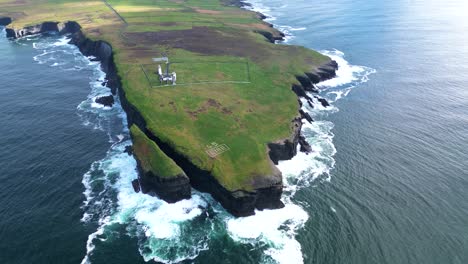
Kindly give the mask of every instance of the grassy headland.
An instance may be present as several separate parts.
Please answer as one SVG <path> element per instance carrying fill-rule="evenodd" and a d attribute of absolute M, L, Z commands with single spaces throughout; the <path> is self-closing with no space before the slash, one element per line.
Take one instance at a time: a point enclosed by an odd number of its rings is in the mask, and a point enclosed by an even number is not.
<path fill-rule="evenodd" d="M 53 0 L 0 0 L 0 15 L 13 18 L 12 28 L 21 28 L 47 21 L 78 21 L 87 38 L 105 41 L 112 45 L 116 67 L 128 102 L 133 105 L 145 120 L 146 130 L 184 157 L 201 170 L 210 172 L 220 185 L 230 192 L 241 190 L 249 192 L 265 187 L 263 178 L 276 173 L 268 154 L 268 143 L 275 142 L 291 137 L 294 129 L 292 120 L 298 116 L 299 105 L 296 94 L 291 90 L 291 85 L 298 83 L 296 76 L 303 75 L 330 61 L 330 59 L 316 52 L 302 47 L 272 44 L 271 39 L 280 37 L 280 33 L 262 20 L 259 14 L 228 5 L 229 0 L 119 0 L 97 1 Z M 155 74 L 157 64 L 152 62 L 152 57 L 158 57 L 167 54 L 172 63 L 170 71 L 177 71 L 178 86 L 161 86 Z M 230 149 L 217 156 L 209 155 L 207 151 L 213 142 Z M 148 158 L 150 164 L 165 163 L 161 168 L 173 168 L 173 162 L 170 158 Z M 135 140 L 136 149 L 159 149 L 154 142 Z"/>
<path fill-rule="evenodd" d="M 144 174 L 150 172 L 162 178 L 171 178 L 176 177 L 181 175 L 185 175 L 181 168 L 160 149 L 155 142 L 151 141 L 136 125 L 133 125 L 130 130 L 131 132 L 133 143 L 133 151 L 139 158 L 140 165 Z"/>

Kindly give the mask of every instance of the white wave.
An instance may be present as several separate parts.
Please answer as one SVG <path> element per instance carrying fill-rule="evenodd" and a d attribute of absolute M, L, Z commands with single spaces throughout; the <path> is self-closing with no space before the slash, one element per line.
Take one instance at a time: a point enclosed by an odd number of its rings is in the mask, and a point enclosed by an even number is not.
<path fill-rule="evenodd" d="M 305 27 L 297 27 L 299 28 L 290 27 L 290 30 L 293 31 L 303 31 L 308 29 Z"/>
<path fill-rule="evenodd" d="M 41 57 L 51 54 L 53 54 L 57 52 L 55 51 L 42 51 L 44 52 L 38 55 L 34 56 L 33 55 L 33 60 L 39 62 L 41 61 Z"/>
<path fill-rule="evenodd" d="M 52 46 L 58 47 L 61 46 L 65 46 L 65 45 L 69 46 L 69 41 L 70 43 L 71 38 L 67 36 L 64 36 L 62 37 L 57 41 L 53 43 L 52 42 Z"/>
<path fill-rule="evenodd" d="M 99 220 L 99 227 L 96 231 L 89 235 L 86 243 L 86 247 L 87 251 L 85 256 L 81 262 L 81 264 L 90 264 L 91 262 L 89 258 L 95 248 L 95 246 L 93 242 L 97 237 L 104 234 L 106 226 L 108 226 L 110 222 L 110 217 L 106 217 Z"/>
<path fill-rule="evenodd" d="M 118 134 L 120 135 L 117 135 L 118 142 L 122 142 L 124 140 L 125 136 L 122 134 Z"/>
<path fill-rule="evenodd" d="M 327 180 L 330 176 L 330 172 L 333 168 L 335 164 L 333 157 L 336 153 L 336 149 L 333 143 L 334 134 L 331 132 L 334 126 L 332 122 L 320 120 L 312 123 L 304 122 L 302 133 L 306 138 L 312 149 L 312 153 L 306 154 L 300 151 L 298 146 L 298 153 L 293 159 L 286 161 L 280 161 L 278 167 L 283 173 L 284 176 L 287 183 L 285 191 L 289 192 L 290 195 L 294 195 L 299 189 L 309 186 L 313 181 L 322 176 L 326 176 Z"/>
<path fill-rule="evenodd" d="M 63 63 L 55 62 L 51 65 L 49 66 L 54 67 L 56 67 L 65 65 L 67 63 Z"/>
<path fill-rule="evenodd" d="M 91 103 L 90 104 L 91 108 L 101 109 L 106 110 L 111 110 L 112 108 L 113 107 L 106 106 L 102 104 L 98 103 L 95 102 L 95 101 L 97 97 L 95 97 L 91 99 Z"/>
<path fill-rule="evenodd" d="M 264 5 L 261 1 L 257 0 L 243 0 L 245 1 L 241 1 L 241 2 L 249 4 L 250 5 L 245 6 L 245 8 L 252 11 L 261 13 L 266 16 L 269 17 L 271 17 L 271 10 L 268 6 Z"/>
<path fill-rule="evenodd" d="M 196 257 L 200 251 L 208 249 L 206 242 L 198 244 L 194 241 L 203 241 L 206 235 L 205 230 L 208 226 L 203 227 L 203 232 L 199 231 L 188 232 L 181 229 L 182 226 L 204 213 L 207 203 L 200 195 L 194 194 L 190 200 L 184 200 L 174 204 L 169 204 L 155 197 L 140 193 L 134 192 L 131 182 L 138 177 L 136 170 L 136 160 L 124 152 L 125 147 L 132 143 L 128 140 L 123 142 L 114 144 L 108 152 L 106 158 L 96 163 L 83 179 L 85 187 L 89 189 L 87 199 L 85 203 L 86 214 L 90 215 L 94 212 L 99 215 L 99 229 L 89 236 L 86 255 L 83 261 L 88 261 L 95 247 L 93 241 L 106 232 L 106 228 L 116 224 L 128 225 L 134 227 L 129 235 L 140 238 L 139 246 L 141 254 L 146 261 L 153 260 L 165 263 L 175 263 L 182 260 Z M 98 191 L 93 185 L 93 181 L 105 181 L 104 190 Z M 112 193 L 117 193 L 112 203 L 107 200 Z M 171 256 L 166 256 L 167 252 L 177 251 L 177 255 Z M 118 177 L 115 182 L 111 180 L 114 176 Z M 94 178 L 87 175 L 99 175 Z M 188 238 L 185 243 L 183 238 Z M 161 253 L 161 247 L 165 248 Z M 91 193 L 95 196 L 89 195 Z"/>
<path fill-rule="evenodd" d="M 229 233 L 233 239 L 239 242 L 244 243 L 256 244 L 262 242 L 270 246 L 265 252 L 279 263 L 302 263 L 303 260 L 300 243 L 295 238 L 297 230 L 303 227 L 305 223 L 308 219 L 308 215 L 304 209 L 286 199 L 284 208 L 275 210 L 256 211 L 256 215 L 242 218 L 231 218 L 227 220 L 227 228 Z"/>
<path fill-rule="evenodd" d="M 293 194 L 299 189 L 308 186 L 318 178 L 322 178 L 327 181 L 331 179 L 330 173 L 335 164 L 334 156 L 337 152 L 333 142 L 334 135 L 332 131 L 334 126 L 332 122 L 320 119 L 326 118 L 328 114 L 335 113 L 340 110 L 333 104 L 338 100 L 347 96 L 353 88 L 359 84 L 367 81 L 369 75 L 376 71 L 368 67 L 352 65 L 344 59 L 344 53 L 337 50 L 331 51 L 322 51 L 322 53 L 330 57 L 338 63 L 337 77 L 333 79 L 322 82 L 317 85 L 322 91 L 319 95 L 310 94 L 313 104 L 311 108 L 305 99 L 301 99 L 304 111 L 310 114 L 312 118 L 317 121 L 310 123 L 305 121 L 301 132 L 306 138 L 307 142 L 311 145 L 312 152 L 308 154 L 299 152 L 298 146 L 298 155 L 291 160 L 279 162 L 278 168 L 282 171 L 289 185 L 287 191 Z M 330 106 L 324 107 L 318 100 L 319 97 L 325 98 L 330 104 Z"/>
<path fill-rule="evenodd" d="M 344 57 L 344 53 L 338 50 L 325 50 L 320 52 L 334 60 L 338 63 L 339 67 L 336 73 L 336 77 L 332 79 L 322 82 L 317 85 L 319 88 L 323 88 L 336 87 L 349 84 L 363 83 L 368 81 L 368 75 L 375 73 L 375 70 L 364 66 L 353 65 L 346 61 Z"/>

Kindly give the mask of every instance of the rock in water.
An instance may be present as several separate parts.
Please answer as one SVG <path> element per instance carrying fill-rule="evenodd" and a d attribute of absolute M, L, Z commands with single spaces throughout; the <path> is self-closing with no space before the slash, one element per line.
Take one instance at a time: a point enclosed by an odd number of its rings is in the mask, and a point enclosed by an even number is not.
<path fill-rule="evenodd" d="M 302 118 L 307 120 L 310 124 L 311 123 L 313 122 L 313 118 L 309 115 L 311 114 L 305 112 L 301 109 L 300 111 L 299 109 Z"/>
<path fill-rule="evenodd" d="M 331 105 L 329 103 L 326 99 L 322 98 L 318 98 L 318 101 L 321 103 L 323 107 L 327 107 Z"/>
<path fill-rule="evenodd" d="M 96 98 L 95 101 L 97 103 L 101 104 L 105 106 L 112 107 L 114 103 L 114 97 L 111 95 L 107 95 L 109 96 L 104 96 Z"/>
<path fill-rule="evenodd" d="M 124 152 L 125 154 L 126 152 L 129 156 L 133 155 L 133 150 L 132 146 L 126 146 Z"/>
<path fill-rule="evenodd" d="M 132 185 L 135 192 L 138 193 L 139 193 L 141 189 L 140 188 L 140 184 L 138 179 L 136 179 L 132 181 Z"/>
<path fill-rule="evenodd" d="M 300 150 L 300 151 L 305 153 L 308 154 L 312 152 L 312 148 L 308 142 L 306 141 L 305 137 L 301 135 L 299 138 Z"/>

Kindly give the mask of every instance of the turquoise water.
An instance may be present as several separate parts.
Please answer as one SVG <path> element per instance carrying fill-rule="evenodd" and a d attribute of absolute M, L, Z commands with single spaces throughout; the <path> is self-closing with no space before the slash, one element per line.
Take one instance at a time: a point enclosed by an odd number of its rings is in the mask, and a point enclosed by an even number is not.
<path fill-rule="evenodd" d="M 123 151 L 130 144 L 123 111 L 118 104 L 112 108 L 103 108 L 92 102 L 95 97 L 108 94 L 99 65 L 84 57 L 61 36 L 32 37 L 18 41 L 9 41 L 0 36 L 0 81 L 1 128 L 0 176 L 3 183 L 0 187 L 0 263 L 7 263 L 178 263 L 466 263 L 468 259 L 468 78 L 468 17 L 464 14 L 468 5 L 460 1 L 313 1 L 252 1 L 254 8 L 270 16 L 269 21 L 288 34 L 287 44 L 298 44 L 319 50 L 338 61 L 340 68 L 336 79 L 320 84 L 322 96 L 332 102 L 332 107 L 307 109 L 317 122 L 305 126 L 303 132 L 315 151 L 309 155 L 301 155 L 278 166 L 285 176 L 285 209 L 260 212 L 254 217 L 233 219 L 208 195 L 196 192 L 192 199 L 171 206 L 156 198 L 134 193 L 130 182 L 136 178 L 135 160 Z"/>

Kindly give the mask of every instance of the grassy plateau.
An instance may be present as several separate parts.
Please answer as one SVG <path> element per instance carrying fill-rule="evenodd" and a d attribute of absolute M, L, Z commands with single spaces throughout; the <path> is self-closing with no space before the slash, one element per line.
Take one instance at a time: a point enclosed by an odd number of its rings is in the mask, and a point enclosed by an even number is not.
<path fill-rule="evenodd" d="M 200 168 L 209 172 L 226 190 L 254 190 L 257 178 L 270 176 L 274 169 L 268 154 L 267 144 L 290 137 L 293 131 L 292 121 L 298 114 L 299 103 L 296 96 L 291 89 L 291 85 L 298 82 L 294 76 L 309 72 L 330 59 L 304 47 L 272 44 L 264 35 L 278 36 L 279 32 L 261 20 L 259 14 L 232 6 L 225 0 L 119 0 L 97 1 L 53 0 L 0 0 L 0 17 L 5 16 L 13 18 L 12 28 L 19 28 L 47 21 L 76 21 L 82 26 L 82 30 L 87 37 L 94 40 L 104 40 L 112 45 L 116 64 L 127 99 L 144 117 L 149 131 Z M 152 168 L 158 168 L 163 175 L 170 175 L 180 168 L 137 128 L 132 128 L 137 156 L 148 155 L 144 163 Z M 172 63 L 171 71 L 177 71 L 178 83 L 174 86 L 161 85 L 155 73 L 158 65 L 151 58 L 167 55 Z M 215 157 L 207 154 L 207 147 L 213 143 L 225 145 L 230 149 Z"/>

